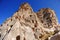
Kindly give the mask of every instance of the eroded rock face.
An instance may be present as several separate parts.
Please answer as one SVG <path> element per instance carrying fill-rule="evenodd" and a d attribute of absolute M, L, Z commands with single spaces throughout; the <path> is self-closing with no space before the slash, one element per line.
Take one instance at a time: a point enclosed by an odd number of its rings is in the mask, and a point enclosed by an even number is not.
<path fill-rule="evenodd" d="M 37 13 L 38 17 L 41 21 L 45 28 L 50 28 L 55 26 L 58 25 L 58 21 L 56 17 L 55 12 L 49 8 L 44 8 L 42 9 Z"/>
<path fill-rule="evenodd" d="M 49 8 L 44 8 L 42 9 L 38 12 L 37 13 L 33 12 L 33 10 L 28 3 L 23 3 L 25 4 L 22 4 L 18 11 L 11 17 L 8 19 L 1 25 L 0 30 L 0 40 L 51 40 L 48 38 L 52 38 L 49 36 L 52 36 L 59 32 L 60 30 L 59 31 L 60 25 L 59 27 L 58 22 L 54 11 Z M 56 32 L 56 30 L 57 30 L 57 31 Z"/>

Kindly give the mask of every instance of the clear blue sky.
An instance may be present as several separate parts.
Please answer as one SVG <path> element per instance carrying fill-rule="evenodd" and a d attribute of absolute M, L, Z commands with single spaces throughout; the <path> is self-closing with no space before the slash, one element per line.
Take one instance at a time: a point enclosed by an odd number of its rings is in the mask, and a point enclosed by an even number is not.
<path fill-rule="evenodd" d="M 55 11 L 58 18 L 60 24 L 60 0 L 0 0 L 0 24 L 1 24 L 8 18 L 14 14 L 18 9 L 21 4 L 25 2 L 28 2 L 31 6 L 36 13 L 39 9 L 44 8 L 50 8 L 54 10 Z"/>

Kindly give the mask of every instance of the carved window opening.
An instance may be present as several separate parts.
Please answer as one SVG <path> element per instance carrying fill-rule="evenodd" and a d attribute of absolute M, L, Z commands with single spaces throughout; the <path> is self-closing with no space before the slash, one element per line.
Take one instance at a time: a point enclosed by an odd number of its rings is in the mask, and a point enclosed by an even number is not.
<path fill-rule="evenodd" d="M 19 17 L 16 16 L 15 18 L 17 19 Z"/>
<path fill-rule="evenodd" d="M 10 25 L 11 29 L 13 25 Z"/>
<path fill-rule="evenodd" d="M 32 17 L 32 15 L 29 16 Z"/>
<path fill-rule="evenodd" d="M 1 38 L 1 33 L 0 36 Z"/>
<path fill-rule="evenodd" d="M 34 20 L 32 20 L 32 23 L 34 23 Z"/>
<path fill-rule="evenodd" d="M 43 23 L 43 20 L 40 21 Z"/>

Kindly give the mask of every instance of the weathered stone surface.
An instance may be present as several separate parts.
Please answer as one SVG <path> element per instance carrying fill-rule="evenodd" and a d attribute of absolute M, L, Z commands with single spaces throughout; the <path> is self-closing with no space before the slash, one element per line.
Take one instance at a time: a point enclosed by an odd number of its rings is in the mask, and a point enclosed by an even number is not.
<path fill-rule="evenodd" d="M 42 9 L 38 12 L 37 13 L 38 17 L 41 21 L 45 28 L 50 28 L 55 26 L 58 25 L 58 21 L 56 17 L 55 12 L 49 8 L 44 8 Z"/>
<path fill-rule="evenodd" d="M 49 40 L 60 40 L 60 32 L 57 33 L 51 37 L 50 38 Z"/>
<path fill-rule="evenodd" d="M 49 8 L 44 8 L 42 9 L 38 12 L 37 13 L 33 12 L 33 10 L 28 3 L 23 3 L 25 4 L 22 4 L 18 11 L 11 17 L 4 22 L 1 26 L 0 29 L 0 40 L 51 40 L 48 38 L 53 38 L 51 36 L 55 37 L 52 35 L 54 35 L 60 31 L 60 25 L 59 25 L 54 11 Z"/>

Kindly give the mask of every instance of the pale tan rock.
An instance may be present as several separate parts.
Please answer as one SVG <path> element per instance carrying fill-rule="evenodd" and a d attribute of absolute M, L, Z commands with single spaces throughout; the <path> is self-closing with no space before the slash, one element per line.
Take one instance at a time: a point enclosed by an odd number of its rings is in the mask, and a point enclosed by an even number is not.
<path fill-rule="evenodd" d="M 44 26 L 46 28 L 50 28 L 55 26 L 58 25 L 58 21 L 54 11 L 49 8 L 45 8 L 41 9 L 38 13 L 37 11 L 37 15 L 41 22 Z"/>
<path fill-rule="evenodd" d="M 55 35 L 55 31 L 58 30 L 59 31 L 57 27 L 58 26 L 59 26 L 58 23 L 56 16 L 53 10 L 52 10 L 48 8 L 44 8 L 42 9 L 38 12 L 37 13 L 33 12 L 33 10 L 28 3 L 23 3 L 25 4 L 22 4 L 18 11 L 11 17 L 5 21 L 2 25 L 0 29 L 1 29 L 0 32 L 1 35 L 0 40 L 48 40 L 48 38 L 52 36 L 54 33 Z M 43 12 L 44 12 L 44 13 L 43 14 Z M 48 19 L 48 20 L 47 21 L 47 19 Z M 51 21 L 51 22 L 50 23 L 50 21 Z M 46 24 L 46 25 L 45 26 L 45 24 Z M 60 28 L 60 27 L 59 27 L 59 28 Z"/>

